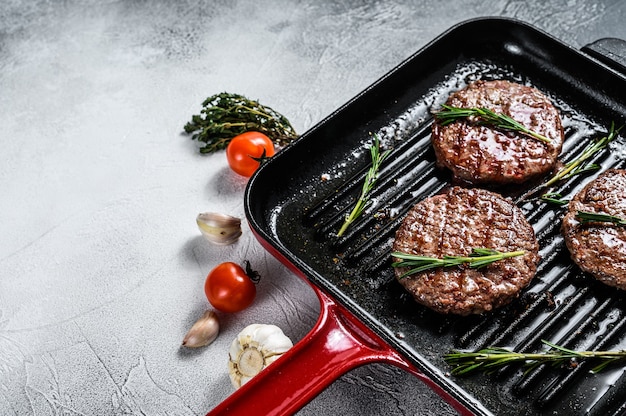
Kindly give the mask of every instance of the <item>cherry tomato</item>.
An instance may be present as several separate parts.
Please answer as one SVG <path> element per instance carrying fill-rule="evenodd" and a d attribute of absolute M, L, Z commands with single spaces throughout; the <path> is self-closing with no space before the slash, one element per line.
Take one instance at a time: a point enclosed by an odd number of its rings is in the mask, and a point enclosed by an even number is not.
<path fill-rule="evenodd" d="M 269 137 L 259 132 L 251 131 L 246 132 L 234 137 L 227 146 L 226 153 L 229 165 L 233 171 L 243 176 L 250 177 L 260 165 L 259 159 L 263 157 L 270 157 L 274 155 L 275 151 L 273 143 Z"/>
<path fill-rule="evenodd" d="M 209 273 L 206 279 L 204 288 L 207 298 L 213 307 L 223 312 L 237 312 L 246 308 L 251 305 L 256 295 L 256 287 L 253 280 L 254 276 L 250 276 L 252 272 L 247 265 L 248 273 L 236 263 L 230 262 L 226 262 L 218 265 Z"/>

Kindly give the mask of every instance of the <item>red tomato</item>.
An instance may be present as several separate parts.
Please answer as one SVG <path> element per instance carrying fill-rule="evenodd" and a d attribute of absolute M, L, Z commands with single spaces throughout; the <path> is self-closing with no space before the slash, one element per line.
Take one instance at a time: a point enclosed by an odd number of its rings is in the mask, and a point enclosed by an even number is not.
<path fill-rule="evenodd" d="M 255 284 L 249 275 L 242 267 L 235 263 L 231 262 L 226 262 L 218 265 L 209 273 L 205 282 L 205 293 L 212 306 L 221 311 L 226 312 L 237 312 L 246 308 L 251 305 L 256 295 L 256 288 Z"/>
<path fill-rule="evenodd" d="M 260 164 L 259 160 L 254 160 L 264 157 L 270 157 L 276 154 L 272 140 L 264 134 L 259 132 L 251 131 L 234 137 L 230 142 L 226 149 L 227 160 L 232 170 L 243 176 L 250 177 L 259 166 Z"/>

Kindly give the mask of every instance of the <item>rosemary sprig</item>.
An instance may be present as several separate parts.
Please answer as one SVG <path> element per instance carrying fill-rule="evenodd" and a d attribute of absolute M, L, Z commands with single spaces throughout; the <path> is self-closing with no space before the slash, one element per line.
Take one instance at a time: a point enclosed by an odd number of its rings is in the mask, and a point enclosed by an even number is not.
<path fill-rule="evenodd" d="M 566 199 L 562 199 L 562 195 L 559 193 L 553 192 L 549 192 L 542 195 L 541 195 L 540 199 L 546 202 L 548 202 L 557 205 L 567 205 L 570 201 Z"/>
<path fill-rule="evenodd" d="M 435 118 L 444 126 L 460 119 L 475 117 L 479 124 L 492 126 L 499 129 L 503 130 L 519 132 L 546 143 L 550 143 L 551 139 L 529 129 L 506 114 L 498 113 L 483 107 L 460 108 L 443 104 L 442 107 L 444 109 L 435 113 Z"/>
<path fill-rule="evenodd" d="M 478 371 L 489 373 L 494 371 L 498 368 L 515 363 L 523 363 L 531 369 L 543 363 L 549 363 L 555 366 L 569 363 L 573 360 L 578 361 L 593 359 L 602 361 L 590 371 L 594 373 L 602 371 L 605 367 L 614 362 L 626 358 L 626 350 L 614 351 L 574 351 L 547 341 L 541 341 L 551 349 L 543 352 L 535 353 L 521 353 L 498 347 L 490 347 L 474 352 L 467 352 L 454 350 L 444 355 L 444 360 L 453 367 L 452 374 L 459 375 L 466 375 Z"/>
<path fill-rule="evenodd" d="M 378 172 L 383 161 L 387 158 L 391 151 L 391 148 L 380 154 L 380 145 L 378 135 L 374 135 L 374 144 L 370 148 L 370 152 L 372 164 L 367 173 L 362 188 L 361 193 L 355 205 L 350 213 L 346 217 L 340 229 L 337 234 L 338 238 L 342 236 L 353 221 L 355 221 L 363 212 L 369 199 L 369 194 L 373 188 L 378 178 Z"/>
<path fill-rule="evenodd" d="M 291 124 L 285 117 L 271 108 L 263 105 L 257 101 L 251 100 L 241 95 L 223 92 L 209 97 L 201 104 L 203 108 L 200 114 L 192 116 L 191 121 L 185 124 L 184 129 L 186 133 L 193 133 L 191 138 L 205 144 L 200 149 L 200 153 L 209 153 L 226 148 L 231 139 L 237 135 L 249 131 L 256 131 L 266 134 L 277 146 L 285 146 L 298 136 Z"/>
<path fill-rule="evenodd" d="M 623 125 L 616 129 L 614 122 L 612 122 L 608 134 L 589 144 L 577 158 L 564 165 L 551 179 L 544 183 L 543 187 L 548 187 L 563 179 L 565 179 L 590 171 L 596 170 L 600 168 L 597 164 L 585 163 L 585 161 L 593 156 L 598 152 L 606 147 L 611 141 L 615 139 L 623 127 Z"/>
<path fill-rule="evenodd" d="M 576 216 L 576 218 L 580 220 L 581 223 L 596 222 L 606 222 L 611 223 L 622 226 L 626 225 L 626 219 L 611 215 L 603 213 L 597 213 L 578 210 Z"/>
<path fill-rule="evenodd" d="M 468 264 L 470 268 L 482 268 L 494 262 L 508 258 L 519 256 L 525 254 L 524 250 L 509 252 L 501 252 L 496 250 L 485 248 L 473 248 L 472 253 L 468 256 L 455 256 L 447 255 L 442 258 L 416 255 L 399 252 L 394 252 L 390 255 L 401 260 L 392 263 L 392 267 L 410 267 L 410 269 L 401 276 L 401 278 L 411 274 L 417 273 L 434 268 L 458 266 Z"/>

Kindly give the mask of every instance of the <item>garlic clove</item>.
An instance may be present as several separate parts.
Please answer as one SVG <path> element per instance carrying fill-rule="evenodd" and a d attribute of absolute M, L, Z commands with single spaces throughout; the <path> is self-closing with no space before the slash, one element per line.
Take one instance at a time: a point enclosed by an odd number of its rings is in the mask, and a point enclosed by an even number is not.
<path fill-rule="evenodd" d="M 182 345 L 189 348 L 197 348 L 211 344 L 217 337 L 219 333 L 219 322 L 217 316 L 214 311 L 208 310 L 195 322 L 183 339 Z"/>
<path fill-rule="evenodd" d="M 201 232 L 207 240 L 215 244 L 222 245 L 226 245 L 234 243 L 242 235 L 241 224 L 241 220 L 242 219 L 225 214 L 209 212 L 197 214 L 196 222 Z"/>
<path fill-rule="evenodd" d="M 229 351 L 229 376 L 234 387 L 237 388 L 244 384 L 278 358 L 293 346 L 292 342 L 283 332 L 280 328 L 274 325 L 256 324 L 252 324 L 242 330 L 231 344 Z"/>

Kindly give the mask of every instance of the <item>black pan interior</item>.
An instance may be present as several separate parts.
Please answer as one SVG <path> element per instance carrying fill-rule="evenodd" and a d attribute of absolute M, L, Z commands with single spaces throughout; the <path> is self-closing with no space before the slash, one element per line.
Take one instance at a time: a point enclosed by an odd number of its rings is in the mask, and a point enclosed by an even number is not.
<path fill-rule="evenodd" d="M 626 378 L 623 365 L 612 366 L 600 374 L 590 374 L 587 363 L 574 368 L 541 367 L 525 374 L 522 368 L 508 368 L 495 374 L 464 377 L 451 376 L 442 356 L 451 349 L 476 349 L 494 344 L 522 351 L 540 351 L 542 338 L 575 349 L 625 349 L 626 341 L 624 293 L 601 285 L 572 264 L 559 232 L 563 208 L 539 201 L 531 186 L 497 190 L 516 201 L 533 226 L 541 246 L 542 261 L 535 279 L 516 302 L 491 313 L 472 317 L 443 316 L 430 311 L 414 302 L 394 279 L 389 254 L 395 231 L 407 210 L 418 201 L 441 191 L 451 183 L 449 174 L 437 168 L 430 144 L 431 111 L 444 101 L 450 93 L 477 79 L 506 79 L 537 87 L 549 96 L 561 112 L 567 136 L 560 160 L 566 162 L 576 156 L 592 139 L 605 134 L 612 121 L 622 125 L 626 120 L 626 76 L 608 67 L 527 24 L 513 20 L 488 18 L 469 21 L 450 29 L 306 133 L 260 169 L 250 181 L 246 191 L 246 211 L 251 226 L 314 284 L 326 291 L 476 414 L 621 414 L 626 408 Z M 374 133 L 379 134 L 382 146 L 394 150 L 384 166 L 366 213 L 340 238 L 335 237 L 342 220 L 354 203 L 370 161 L 368 149 Z M 626 143 L 622 137 L 593 161 L 605 168 L 626 166 Z M 592 174 L 560 183 L 554 190 L 569 198 L 597 174 Z"/>

